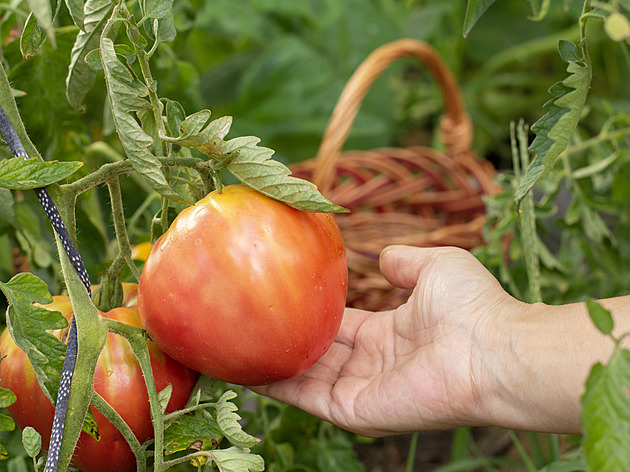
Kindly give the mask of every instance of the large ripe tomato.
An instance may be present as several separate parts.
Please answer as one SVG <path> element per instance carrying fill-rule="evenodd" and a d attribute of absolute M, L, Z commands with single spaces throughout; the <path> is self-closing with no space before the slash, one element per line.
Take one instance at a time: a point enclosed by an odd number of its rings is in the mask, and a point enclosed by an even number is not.
<path fill-rule="evenodd" d="M 141 443 L 153 435 L 149 401 L 143 376 L 138 363 L 127 341 L 119 336 L 110 333 L 98 361 L 95 374 L 95 390 L 118 412 L 131 428 Z M 0 363 L 0 386 L 11 390 L 17 395 L 17 401 L 7 409 L 19 427 L 33 426 L 41 435 L 44 446 L 49 443 L 54 411 L 54 407 L 39 387 L 35 373 L 23 351 L 15 345 L 6 328 L 0 337 L 0 353 L 4 358 Z M 98 442 L 86 433 L 81 433 L 72 461 L 73 465 L 88 472 L 131 472 L 136 470 L 136 459 L 126 441 L 114 426 L 99 412 L 92 408 L 99 430 L 100 438 Z M 153 342 L 148 342 L 152 368 L 158 391 L 172 383 L 173 391 L 167 411 L 181 409 L 186 403 L 199 375 L 166 355 Z M 103 316 L 138 327 L 143 327 L 134 301 L 138 285 L 127 284 L 125 288 L 125 307 L 115 308 Z M 55 295 L 53 303 L 45 307 L 60 312 L 68 319 L 72 313 L 72 307 L 68 297 Z M 51 332 L 58 337 L 62 335 L 61 330 Z"/>
<path fill-rule="evenodd" d="M 345 249 L 339 228 L 330 214 L 302 212 L 241 185 L 226 186 L 221 193 L 213 192 L 180 213 L 167 231 L 155 244 L 146 262 L 139 282 L 138 303 L 143 322 L 152 339 L 169 355 L 191 368 L 219 380 L 246 385 L 258 385 L 297 376 L 309 369 L 328 349 L 336 336 L 344 311 L 347 287 L 347 265 Z"/>

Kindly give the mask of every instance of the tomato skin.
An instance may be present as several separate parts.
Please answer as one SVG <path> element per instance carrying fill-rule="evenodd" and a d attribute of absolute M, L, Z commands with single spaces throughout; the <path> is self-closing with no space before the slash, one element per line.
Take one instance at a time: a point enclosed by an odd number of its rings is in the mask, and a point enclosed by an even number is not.
<path fill-rule="evenodd" d="M 124 338 L 110 333 L 97 363 L 94 383 L 95 389 L 125 420 L 141 443 L 153 436 L 149 401 L 143 376 L 138 363 L 128 343 Z M 17 402 L 7 408 L 17 425 L 21 428 L 32 425 L 42 436 L 42 445 L 49 444 L 54 412 L 54 407 L 39 387 L 35 373 L 26 355 L 13 341 L 6 328 L 0 337 L 0 354 L 7 357 L 0 362 L 0 386 L 11 390 L 17 395 Z M 82 431 L 72 461 L 74 466 L 87 472 L 131 472 L 137 470 L 135 457 L 123 436 L 100 412 L 92 408 L 99 430 L 100 438 L 98 442 Z M 153 343 L 148 342 L 152 368 L 158 392 L 169 384 L 173 384 L 173 393 L 166 411 L 174 411 L 184 407 L 199 375 L 166 355 Z M 142 328 L 136 305 L 130 306 L 120 307 L 102 314 L 106 317 Z M 52 303 L 44 307 L 61 312 L 68 319 L 72 313 L 72 307 L 68 297 L 55 295 Z M 125 304 L 133 303 L 137 291 L 135 283 L 125 286 Z M 61 330 L 51 332 L 57 337 L 61 336 Z"/>
<path fill-rule="evenodd" d="M 221 193 L 213 192 L 180 213 L 168 230 L 155 244 L 144 266 L 139 283 L 138 304 L 143 322 L 152 339 L 168 354 L 188 367 L 219 380 L 244 385 L 259 385 L 300 375 L 310 368 L 330 347 L 339 329 L 345 305 L 348 275 L 345 248 L 339 228 L 330 214 L 299 211 L 242 185 L 226 186 Z"/>

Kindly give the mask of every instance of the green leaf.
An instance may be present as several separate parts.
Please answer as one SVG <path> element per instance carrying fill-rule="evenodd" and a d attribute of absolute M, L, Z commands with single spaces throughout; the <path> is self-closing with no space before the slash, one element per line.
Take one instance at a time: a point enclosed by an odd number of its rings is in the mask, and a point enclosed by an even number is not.
<path fill-rule="evenodd" d="M 144 86 L 134 81 L 132 73 L 118 60 L 113 43 L 109 38 L 101 38 L 101 55 L 107 86 L 107 90 L 114 122 L 122 145 L 133 166 L 142 176 L 153 189 L 163 196 L 178 201 L 183 199 L 172 190 L 165 177 L 158 159 L 149 150 L 154 141 L 142 128 L 138 123 L 136 113 L 142 110 L 151 110 L 151 104 L 140 95 L 149 93 Z"/>
<path fill-rule="evenodd" d="M 209 455 L 217 465 L 219 470 L 222 472 L 262 472 L 264 469 L 264 461 L 261 456 L 250 453 L 248 449 L 244 449 L 236 447 L 231 447 L 231 448 L 214 451 Z"/>
<path fill-rule="evenodd" d="M 0 414 L 0 431 L 13 431 L 15 428 L 15 424 L 12 418 L 9 416 L 2 414 Z"/>
<path fill-rule="evenodd" d="M 17 400 L 16 396 L 13 392 L 9 390 L 4 388 L 0 388 L 0 408 L 6 408 L 11 405 Z"/>
<path fill-rule="evenodd" d="M 88 408 L 84 422 L 81 429 L 97 441 L 100 441 L 101 436 L 98 427 L 96 420 L 92 412 L 91 408 Z"/>
<path fill-rule="evenodd" d="M 593 322 L 599 331 L 605 334 L 610 335 L 614 327 L 614 322 L 610 311 L 606 310 L 602 305 L 597 302 L 593 300 L 589 299 L 586 303 L 590 318 Z"/>
<path fill-rule="evenodd" d="M 227 439 L 235 446 L 243 448 L 250 448 L 258 444 L 261 440 L 244 432 L 239 422 L 241 418 L 236 412 L 238 409 L 236 405 L 228 400 L 234 399 L 238 395 L 234 392 L 228 389 L 220 398 L 216 404 L 215 409 L 216 407 L 217 424 Z"/>
<path fill-rule="evenodd" d="M 173 0 L 146 0 L 144 10 L 144 15 L 146 18 L 159 19 L 164 18 L 171 11 L 173 4 Z"/>
<path fill-rule="evenodd" d="M 166 428 L 164 440 L 165 446 L 165 454 L 167 455 L 188 449 L 203 450 L 210 450 L 216 448 L 223 437 L 223 434 L 212 415 L 207 412 L 202 410 L 179 417 Z"/>
<path fill-rule="evenodd" d="M 463 35 L 466 38 L 474 26 L 481 17 L 487 10 L 496 0 L 468 0 L 464 22 Z"/>
<path fill-rule="evenodd" d="M 65 0 L 66 5 L 68 9 L 74 23 L 81 31 L 85 31 L 84 21 L 85 17 L 85 0 Z"/>
<path fill-rule="evenodd" d="M 21 158 L 12 158 L 0 161 L 0 187 L 10 189 L 18 189 L 23 190 L 43 187 L 59 181 L 67 177 L 77 171 L 84 163 L 76 161 L 48 161 L 44 162 L 34 158 L 25 159 Z"/>
<path fill-rule="evenodd" d="M 587 98 L 592 74 L 590 62 L 581 57 L 576 46 L 568 41 L 560 41 L 558 47 L 559 52 L 562 58 L 569 63 L 567 70 L 570 74 L 564 81 L 554 84 L 549 90 L 553 98 L 546 103 L 543 108 L 548 112 L 530 127 L 536 136 L 529 149 L 534 158 L 520 182 L 514 197 L 517 210 L 520 203 L 525 196 L 541 178 L 549 172 L 559 155 L 566 149 L 569 139 L 577 126 L 581 112 Z"/>
<path fill-rule="evenodd" d="M 89 65 L 94 71 L 103 70 L 103 66 L 99 49 L 94 49 L 87 54 L 84 59 L 85 63 Z M 127 63 L 130 64 L 134 61 L 137 54 L 129 45 L 123 44 L 118 44 L 114 46 L 114 47 L 117 54 L 126 58 Z"/>
<path fill-rule="evenodd" d="M 54 401 L 58 388 L 65 349 L 65 345 L 47 330 L 61 329 L 67 326 L 67 321 L 59 312 L 49 311 L 32 303 L 46 304 L 52 302 L 52 298 L 45 283 L 35 276 L 29 273 L 22 273 L 15 276 L 7 283 L 0 282 L 0 288 L 7 298 L 9 304 L 6 321 L 10 333 L 14 341 L 27 355 L 36 373 L 39 384 L 48 398 Z"/>
<path fill-rule="evenodd" d="M 76 109 L 81 109 L 86 95 L 92 88 L 96 79 L 96 73 L 85 61 L 87 54 L 91 51 L 98 48 L 100 36 L 112 10 L 112 2 L 108 0 L 88 0 L 85 4 L 85 13 L 83 27 L 77 36 L 71 54 L 71 58 L 66 83 L 66 96 L 69 103 Z"/>
<path fill-rule="evenodd" d="M 608 364 L 604 365 L 597 363 L 592 369 L 586 383 L 585 392 L 581 400 L 582 410 L 582 428 L 584 433 L 583 442 L 585 460 L 591 472 L 609 472 L 627 470 L 630 459 L 630 352 L 617 346 Z"/>
<path fill-rule="evenodd" d="M 158 392 L 158 397 L 160 404 L 160 409 L 163 415 L 167 408 L 172 395 L 173 389 L 173 385 L 169 383 L 165 388 Z"/>
<path fill-rule="evenodd" d="M 203 110 L 186 118 L 180 125 L 180 135 L 173 142 L 195 149 L 222 163 L 228 171 L 246 185 L 272 198 L 276 199 L 300 210 L 316 212 L 349 212 L 344 208 L 335 204 L 321 194 L 315 185 L 303 179 L 292 177 L 289 169 L 281 163 L 272 159 L 274 151 L 268 148 L 258 146 L 260 139 L 252 136 L 235 138 L 228 141 L 223 141 L 230 129 L 232 122 L 232 117 L 222 117 L 207 123 L 211 112 L 207 110 Z"/>
<path fill-rule="evenodd" d="M 23 30 L 20 40 L 20 50 L 24 59 L 28 59 L 36 55 L 47 38 L 46 32 L 32 13 L 28 17 Z"/>
<path fill-rule="evenodd" d="M 22 443 L 26 452 L 28 456 L 32 458 L 36 458 L 41 451 L 41 444 L 42 446 L 41 435 L 33 428 L 27 425 L 22 432 Z"/>
<path fill-rule="evenodd" d="M 56 43 L 53 22 L 53 14 L 56 13 L 49 0 L 27 0 L 27 4 L 31 10 L 33 15 L 37 20 L 46 34 L 50 39 L 52 46 L 56 49 Z"/>

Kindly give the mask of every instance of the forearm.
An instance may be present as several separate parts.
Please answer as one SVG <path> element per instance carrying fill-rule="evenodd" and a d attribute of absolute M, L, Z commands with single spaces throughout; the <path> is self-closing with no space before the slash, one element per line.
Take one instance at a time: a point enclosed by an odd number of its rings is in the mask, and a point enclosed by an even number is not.
<path fill-rule="evenodd" d="M 505 353 L 498 359 L 494 359 L 490 365 L 497 365 L 494 380 L 489 383 L 492 392 L 486 405 L 488 416 L 493 424 L 516 429 L 564 433 L 580 433 L 580 400 L 585 382 L 594 363 L 608 361 L 614 348 L 614 342 L 597 330 L 591 321 L 585 303 L 553 306 L 541 304 L 525 305 L 495 324 L 503 347 L 495 352 Z M 630 297 L 621 297 L 600 302 L 613 314 L 615 322 L 615 336 L 630 331 Z"/>

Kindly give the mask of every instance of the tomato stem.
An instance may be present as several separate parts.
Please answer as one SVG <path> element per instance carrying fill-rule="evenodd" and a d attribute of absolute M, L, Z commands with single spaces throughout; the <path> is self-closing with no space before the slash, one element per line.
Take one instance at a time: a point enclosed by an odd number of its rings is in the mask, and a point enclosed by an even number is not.
<path fill-rule="evenodd" d="M 113 407 L 101 396 L 97 393 L 95 393 L 92 399 L 91 405 L 95 407 L 99 411 L 118 429 L 128 443 L 136 458 L 137 468 L 137 472 L 146 472 L 146 463 L 145 450 L 143 446 L 139 441 L 129 426 Z"/>
<path fill-rule="evenodd" d="M 145 330 L 105 318 L 104 323 L 110 332 L 123 336 L 129 343 L 140 365 L 146 385 L 150 403 L 151 416 L 154 429 L 154 443 L 155 447 L 154 462 L 154 471 L 158 471 L 164 470 L 163 463 L 164 439 L 164 420 L 160 407 L 160 403 L 151 365 L 149 353 L 147 345 L 147 335 Z"/>

